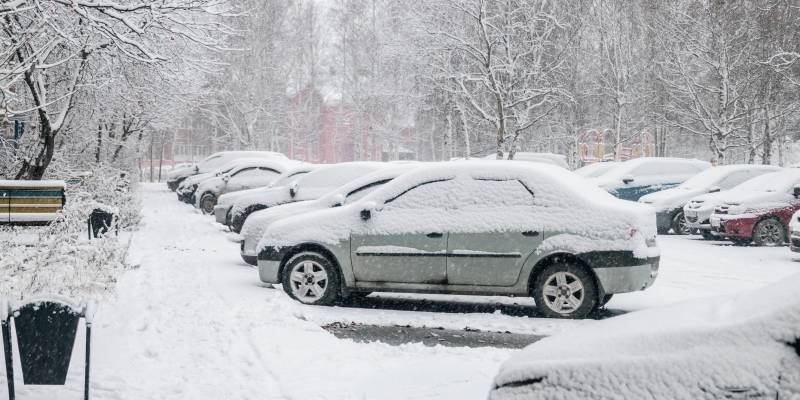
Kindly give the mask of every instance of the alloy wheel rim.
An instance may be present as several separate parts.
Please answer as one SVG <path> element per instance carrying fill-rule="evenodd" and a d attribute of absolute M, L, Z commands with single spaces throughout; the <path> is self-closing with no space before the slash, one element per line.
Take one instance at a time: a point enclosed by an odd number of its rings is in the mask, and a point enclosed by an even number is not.
<path fill-rule="evenodd" d="M 543 296 L 545 304 L 550 310 L 560 314 L 568 314 L 574 312 L 583 304 L 585 291 L 581 280 L 575 275 L 569 272 L 559 271 L 549 276 L 545 282 L 543 290 Z"/>
<path fill-rule="evenodd" d="M 769 245 L 776 245 L 782 243 L 782 236 L 780 230 L 776 223 L 771 221 L 764 224 L 761 229 L 759 233 L 760 238 L 762 243 Z"/>
<path fill-rule="evenodd" d="M 326 271 L 319 263 L 310 260 L 306 260 L 295 265 L 292 269 L 289 277 L 291 289 L 294 296 L 303 303 L 312 303 L 318 300 L 324 296 L 328 287 L 328 276 Z"/>
<path fill-rule="evenodd" d="M 213 203 L 211 198 L 206 196 L 203 200 L 202 207 L 201 207 L 203 211 L 207 214 L 209 214 L 214 211 L 213 210 Z"/>
<path fill-rule="evenodd" d="M 684 214 L 680 214 L 679 218 L 678 219 L 678 224 L 679 232 L 676 232 L 685 235 L 687 235 L 691 233 L 689 228 L 687 225 L 686 219 Z"/>

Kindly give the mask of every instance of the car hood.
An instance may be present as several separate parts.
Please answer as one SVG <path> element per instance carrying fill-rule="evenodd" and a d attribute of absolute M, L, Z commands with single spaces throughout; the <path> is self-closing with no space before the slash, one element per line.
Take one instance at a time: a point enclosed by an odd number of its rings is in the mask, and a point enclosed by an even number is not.
<path fill-rule="evenodd" d="M 751 292 L 649 309 L 589 324 L 546 338 L 527 347 L 504 363 L 495 379 L 490 399 L 549 398 L 725 398 L 737 390 L 751 395 L 778 392 L 780 382 L 800 382 L 800 351 L 793 348 L 800 340 L 800 291 L 795 290 L 800 283 L 800 274 Z"/>
<path fill-rule="evenodd" d="M 309 200 L 284 204 L 258 211 L 250 215 L 246 220 L 240 233 L 244 240 L 248 243 L 258 242 L 261 237 L 268 226 L 273 223 L 284 218 L 302 214 L 307 212 L 327 208 L 318 200 Z"/>
<path fill-rule="evenodd" d="M 729 191 L 720 199 L 720 203 L 733 204 L 737 204 L 749 207 L 756 206 L 762 204 L 780 202 L 787 200 L 791 197 L 788 194 L 780 192 L 769 192 L 747 191 Z"/>
<path fill-rule="evenodd" d="M 287 186 L 281 186 L 277 187 L 269 187 L 256 189 L 244 192 L 239 196 L 237 196 L 233 199 L 232 206 L 235 210 L 243 210 L 252 205 L 259 204 L 270 207 L 292 201 L 294 201 Z"/>
<path fill-rule="evenodd" d="M 648 204 L 654 207 L 658 211 L 665 211 L 675 209 L 681 207 L 685 204 L 692 198 L 705 192 L 703 190 L 693 189 L 687 189 L 679 187 L 676 187 L 657 192 L 651 193 L 640 198 L 638 202 Z"/>

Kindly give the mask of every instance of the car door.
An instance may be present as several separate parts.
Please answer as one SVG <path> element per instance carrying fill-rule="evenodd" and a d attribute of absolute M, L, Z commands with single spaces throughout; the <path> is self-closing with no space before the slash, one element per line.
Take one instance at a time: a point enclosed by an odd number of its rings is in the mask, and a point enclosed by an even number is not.
<path fill-rule="evenodd" d="M 399 195 L 386 201 L 380 210 L 373 212 L 369 220 L 365 221 L 362 229 L 354 230 L 351 235 L 351 259 L 355 280 L 363 282 L 380 282 L 442 284 L 446 283 L 446 265 L 447 233 L 444 228 L 448 204 L 436 194 L 445 193 L 450 189 L 448 181 L 433 181 L 420 184 L 407 190 Z M 443 218 L 431 219 L 424 216 L 434 213 Z"/>
<path fill-rule="evenodd" d="M 448 235 L 447 277 L 448 284 L 461 285 L 510 286 L 517 282 L 523 264 L 530 254 L 538 247 L 542 240 L 541 227 L 528 217 L 533 214 L 534 200 L 533 192 L 518 180 L 478 180 L 474 186 L 475 192 L 469 196 L 469 203 L 462 205 L 464 212 L 476 216 L 480 215 L 496 222 L 495 226 L 503 227 L 499 230 L 474 231 L 468 228 L 462 231 L 453 228 Z"/>

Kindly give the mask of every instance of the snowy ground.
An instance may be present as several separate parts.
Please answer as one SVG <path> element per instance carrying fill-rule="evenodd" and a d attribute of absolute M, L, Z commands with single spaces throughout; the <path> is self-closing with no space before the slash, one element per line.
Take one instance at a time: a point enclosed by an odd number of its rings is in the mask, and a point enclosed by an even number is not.
<path fill-rule="evenodd" d="M 515 350 L 482 348 L 427 346 L 415 343 L 398 346 L 341 340 L 319 327 L 332 322 L 465 328 L 545 335 L 595 321 L 563 321 L 535 318 L 531 300 L 496 297 L 386 295 L 368 299 L 368 307 L 309 307 L 290 300 L 281 290 L 264 287 L 258 281 L 255 269 L 241 262 L 233 236 L 189 206 L 178 202 L 163 184 L 145 185 L 143 223 L 134 238 L 130 261 L 140 266 L 124 275 L 118 284 L 117 295 L 100 306 L 94 328 L 92 395 L 96 399 L 483 399 L 499 366 Z M 786 248 L 735 247 L 683 237 L 662 237 L 661 274 L 653 287 L 645 292 L 616 296 L 608 306 L 614 312 L 625 312 L 686 300 L 747 290 L 800 271 L 800 264 Z M 80 363 L 83 337 L 78 338 L 67 388 L 25 387 L 17 376 L 19 399 L 79 399 L 83 372 Z"/>

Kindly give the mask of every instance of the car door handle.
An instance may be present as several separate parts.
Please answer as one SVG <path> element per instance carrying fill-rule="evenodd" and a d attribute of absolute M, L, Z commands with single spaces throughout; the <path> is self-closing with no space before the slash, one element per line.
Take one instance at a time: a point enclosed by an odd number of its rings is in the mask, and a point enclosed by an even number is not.
<path fill-rule="evenodd" d="M 441 238 L 443 235 L 443 233 L 437 232 L 430 232 L 432 233 L 428 233 L 426 236 L 430 238 Z"/>
<path fill-rule="evenodd" d="M 539 232 L 537 231 L 525 231 L 521 233 L 523 234 L 521 235 L 529 237 L 534 237 L 539 236 Z"/>

